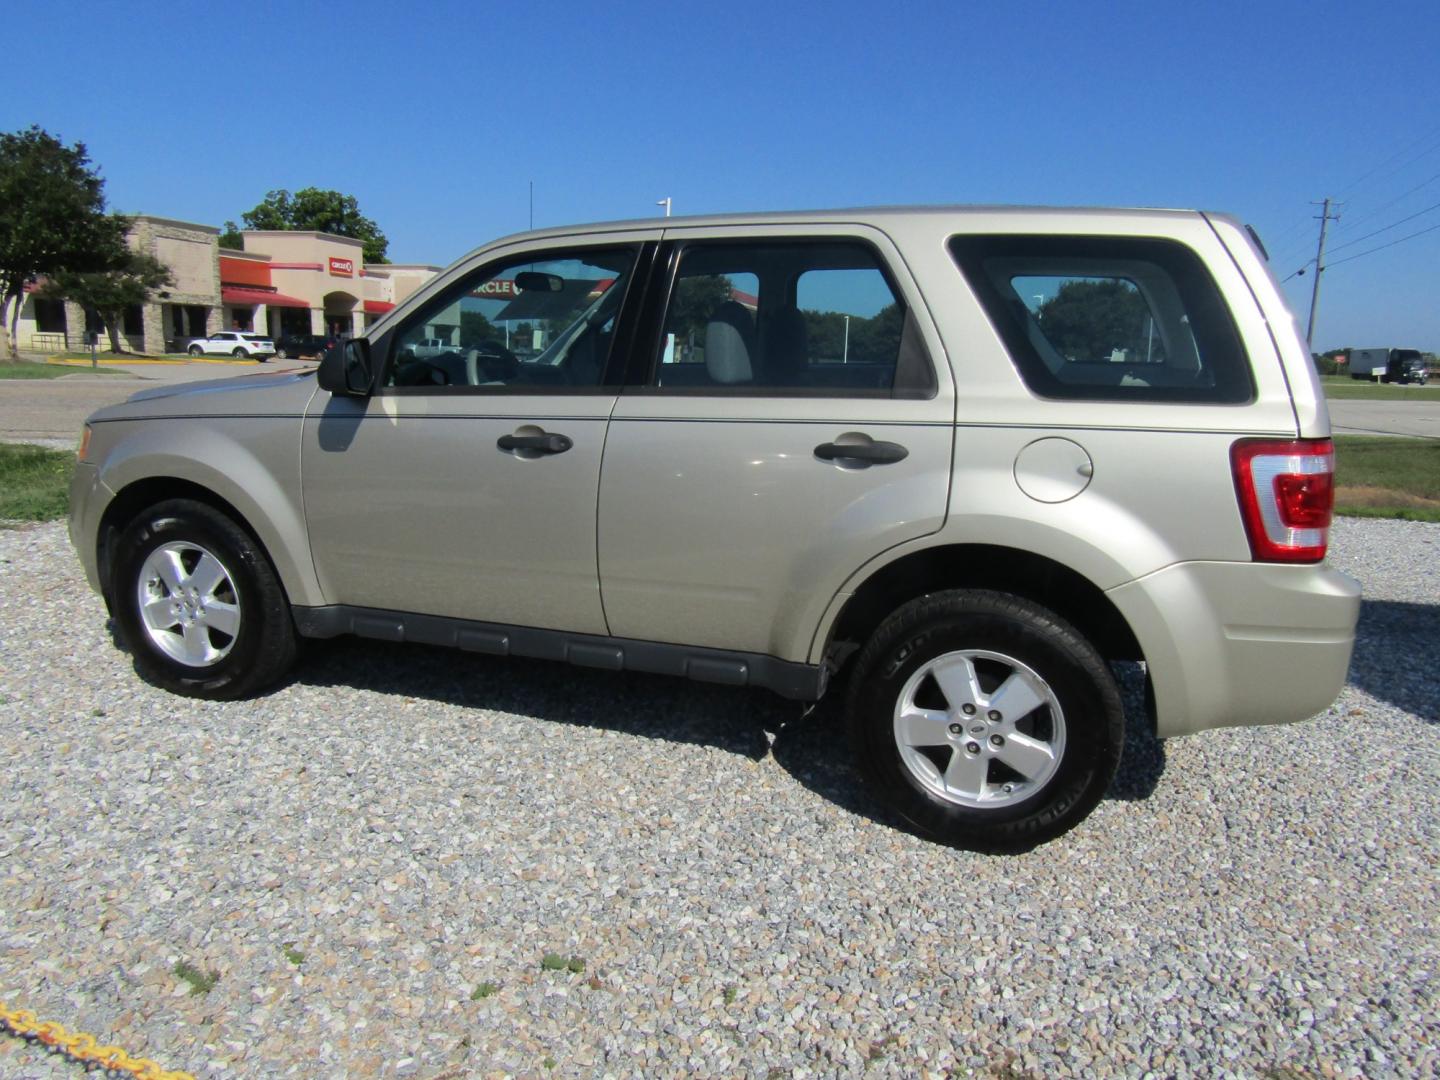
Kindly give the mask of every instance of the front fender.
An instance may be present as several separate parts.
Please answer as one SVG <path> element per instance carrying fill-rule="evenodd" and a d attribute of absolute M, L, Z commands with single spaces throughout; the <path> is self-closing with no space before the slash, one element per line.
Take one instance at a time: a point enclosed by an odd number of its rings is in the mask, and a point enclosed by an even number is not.
<path fill-rule="evenodd" d="M 311 556 L 301 501 L 300 450 L 302 418 L 210 417 L 118 422 L 120 428 L 99 468 L 99 481 L 118 496 L 135 483 L 163 478 L 185 481 L 210 491 L 233 507 L 268 552 L 292 605 L 319 605 L 324 603 Z"/>

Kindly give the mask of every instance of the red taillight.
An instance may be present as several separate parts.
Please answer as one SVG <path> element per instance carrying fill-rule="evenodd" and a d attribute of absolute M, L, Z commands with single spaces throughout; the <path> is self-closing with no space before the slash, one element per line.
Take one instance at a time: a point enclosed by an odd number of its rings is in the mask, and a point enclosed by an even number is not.
<path fill-rule="evenodd" d="M 1329 439 L 1280 441 L 1248 440 L 1237 442 L 1232 448 L 1232 467 L 1244 524 L 1254 558 L 1260 561 L 1285 562 L 1319 562 L 1325 557 L 1334 498 L 1334 448 Z"/>

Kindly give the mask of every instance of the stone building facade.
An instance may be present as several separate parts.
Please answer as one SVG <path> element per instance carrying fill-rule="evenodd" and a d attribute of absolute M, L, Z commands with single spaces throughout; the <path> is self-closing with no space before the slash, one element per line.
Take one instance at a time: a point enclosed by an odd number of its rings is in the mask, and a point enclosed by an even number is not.
<path fill-rule="evenodd" d="M 172 283 L 125 314 L 123 330 L 125 348 L 152 355 L 184 352 L 190 341 L 222 330 L 237 329 L 278 337 L 283 334 L 357 334 L 433 278 L 441 268 L 425 264 L 364 264 L 362 241 L 318 232 L 244 230 L 242 251 L 220 249 L 218 227 L 147 215 L 135 215 L 127 240 L 133 249 L 152 256 L 171 269 Z M 72 301 L 45 301 L 27 293 L 16 329 L 21 347 L 39 352 L 87 348 L 89 334 L 99 334 L 100 347 L 108 348 L 99 318 Z"/>
<path fill-rule="evenodd" d="M 225 328 L 220 300 L 220 280 L 218 260 L 220 230 L 216 227 L 144 215 L 135 217 L 128 239 L 132 248 L 152 256 L 170 268 L 173 283 L 142 307 L 143 336 L 140 345 L 141 351 L 154 354 L 171 351 L 184 339 L 206 336 Z"/>

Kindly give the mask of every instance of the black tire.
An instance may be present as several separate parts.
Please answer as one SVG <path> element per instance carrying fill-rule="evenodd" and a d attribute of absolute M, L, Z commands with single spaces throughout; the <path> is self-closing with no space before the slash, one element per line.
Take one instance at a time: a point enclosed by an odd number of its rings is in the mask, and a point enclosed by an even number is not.
<path fill-rule="evenodd" d="M 975 589 L 933 593 L 902 606 L 877 629 L 856 660 L 848 703 L 848 735 L 860 769 L 880 798 L 920 832 L 958 847 L 987 852 L 1022 852 L 1064 833 L 1089 815 L 1108 789 L 1124 748 L 1124 716 L 1119 692 L 1108 666 L 1090 643 L 1059 617 L 1036 603 L 1008 594 Z M 941 688 L 935 673 L 973 672 L 974 701 L 952 702 Z M 902 698 L 924 712 L 902 748 L 897 719 Z M 996 707 L 1006 696 L 995 693 L 1015 675 L 1011 692 L 1024 702 L 1011 717 Z M 970 777 L 973 797 L 958 780 L 952 789 L 952 777 Z M 952 697 L 967 697 L 952 682 Z M 1031 774 L 1014 771 L 1016 761 Z"/>
<path fill-rule="evenodd" d="M 280 347 L 275 354 L 278 359 L 288 359 L 288 353 L 286 349 Z"/>
<path fill-rule="evenodd" d="M 112 603 L 121 636 L 131 651 L 136 672 L 147 681 L 180 695 L 219 700 L 248 697 L 272 685 L 292 666 L 296 653 L 296 636 L 288 599 L 267 556 L 255 541 L 229 517 L 206 504 L 176 498 L 150 507 L 130 523 L 116 543 L 110 585 Z M 184 594 L 164 582 L 155 562 L 146 567 L 152 555 L 163 562 L 173 557 L 195 577 L 188 579 L 202 590 L 201 557 L 209 554 L 218 564 L 225 580 L 202 596 L 198 609 L 186 607 Z M 141 611 L 141 592 L 165 606 L 156 620 L 174 619 L 170 628 L 148 626 Z M 216 657 L 188 662 L 176 652 L 197 652 L 200 646 L 217 653 Z M 180 621 L 182 616 L 196 624 L 190 633 Z M 219 610 L 234 605 L 239 617 Z M 218 622 L 225 615 L 226 629 Z"/>
<path fill-rule="evenodd" d="M 204 351 L 202 347 L 198 345 L 193 345 L 186 351 L 193 357 L 198 357 L 203 355 Z"/>
<path fill-rule="evenodd" d="M 232 351 L 232 356 L 236 358 L 245 358 L 247 354 L 244 348 L 237 348 Z"/>

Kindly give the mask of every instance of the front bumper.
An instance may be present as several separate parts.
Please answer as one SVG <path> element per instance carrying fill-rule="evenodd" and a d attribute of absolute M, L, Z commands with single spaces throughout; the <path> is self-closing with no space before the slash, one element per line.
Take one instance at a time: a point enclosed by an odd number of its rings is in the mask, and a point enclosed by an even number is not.
<path fill-rule="evenodd" d="M 1141 643 L 1154 692 L 1157 735 L 1169 737 L 1220 727 L 1294 722 L 1314 715 L 1332 704 L 1345 683 L 1360 609 L 1360 585 L 1352 578 L 1323 564 L 1299 566 L 1260 563 L 1196 562 L 1174 565 L 1107 592 Z"/>
<path fill-rule="evenodd" d="M 98 563 L 98 532 L 104 512 L 114 495 L 100 480 L 98 467 L 94 463 L 81 462 L 76 465 L 69 489 L 69 511 L 68 528 L 70 540 L 76 551 L 90 585 L 96 592 L 103 592 Z"/>

